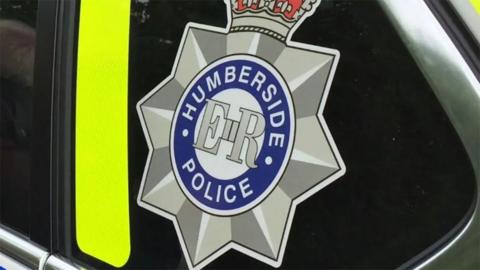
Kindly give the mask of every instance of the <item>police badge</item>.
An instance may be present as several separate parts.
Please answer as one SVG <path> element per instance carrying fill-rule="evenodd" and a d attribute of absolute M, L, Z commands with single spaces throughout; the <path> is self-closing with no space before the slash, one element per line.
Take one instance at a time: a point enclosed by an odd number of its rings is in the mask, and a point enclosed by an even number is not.
<path fill-rule="evenodd" d="M 171 75 L 139 102 L 137 108 L 150 151 L 138 198 L 138 205 L 173 221 L 189 268 L 201 268 L 231 248 L 276 267 L 281 264 L 296 206 L 345 173 L 345 167 L 325 123 L 322 113 L 339 57 L 339 51 L 293 42 L 289 39 L 297 27 L 314 12 L 320 1 L 314 0 L 225 0 L 229 17 L 226 29 L 190 23 L 186 27 Z"/>

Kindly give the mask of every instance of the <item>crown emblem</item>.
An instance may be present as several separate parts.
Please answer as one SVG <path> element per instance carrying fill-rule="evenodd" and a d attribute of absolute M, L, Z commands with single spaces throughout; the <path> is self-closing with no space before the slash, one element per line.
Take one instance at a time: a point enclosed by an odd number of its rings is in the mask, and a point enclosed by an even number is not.
<path fill-rule="evenodd" d="M 307 17 L 313 13 L 318 5 L 320 4 L 321 0 L 231 0 L 232 19 L 231 32 L 254 31 L 263 33 L 284 41 L 291 30 L 295 28 Z"/>

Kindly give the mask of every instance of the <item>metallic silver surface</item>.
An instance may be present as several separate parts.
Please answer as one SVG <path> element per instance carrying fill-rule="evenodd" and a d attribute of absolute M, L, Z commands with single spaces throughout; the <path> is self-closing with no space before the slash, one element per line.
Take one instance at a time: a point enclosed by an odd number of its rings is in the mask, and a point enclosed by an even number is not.
<path fill-rule="evenodd" d="M 74 270 L 83 269 L 76 266 L 72 264 L 66 260 L 55 255 L 51 255 L 47 260 L 43 269 L 46 270 Z"/>
<path fill-rule="evenodd" d="M 480 84 L 471 70 L 455 46 L 427 6 L 423 1 L 415 0 L 379 0 L 382 6 L 396 28 L 398 32 L 427 79 L 459 135 L 468 153 L 476 175 L 477 187 L 477 198 L 479 194 L 480 170 Z M 457 235 L 428 259 L 420 264 L 418 268 L 446 269 L 451 268 L 480 269 L 480 257 L 478 253 L 480 249 L 480 220 L 479 211 L 480 203 L 477 199 L 475 203 L 475 210 L 471 217 L 467 217 L 468 222 L 463 227 Z"/>
<path fill-rule="evenodd" d="M 17 262 L 25 265 L 26 269 L 35 269 L 58 270 L 72 270 L 83 269 L 55 255 L 51 255 L 44 249 L 36 245 L 29 240 L 18 237 L 15 233 L 11 232 L 0 225 L 0 262 L 2 262 L 2 257 L 6 255 L 17 261 Z M 10 269 L 16 269 L 15 267 Z"/>
<path fill-rule="evenodd" d="M 0 252 L 0 267 L 2 267 L 6 269 L 25 270 L 28 270 L 29 268 L 22 264 L 18 262 L 12 258 Z"/>
<path fill-rule="evenodd" d="M 9 256 L 16 259 L 27 266 L 36 269 L 41 269 L 49 255 L 47 251 L 40 247 L 34 244 L 27 239 L 20 238 L 0 225 L 0 252 L 4 253 Z"/>
<path fill-rule="evenodd" d="M 470 30 L 478 42 L 480 43 L 480 12 L 476 11 L 471 1 L 467 0 L 448 0 L 455 9 L 464 22 Z"/>

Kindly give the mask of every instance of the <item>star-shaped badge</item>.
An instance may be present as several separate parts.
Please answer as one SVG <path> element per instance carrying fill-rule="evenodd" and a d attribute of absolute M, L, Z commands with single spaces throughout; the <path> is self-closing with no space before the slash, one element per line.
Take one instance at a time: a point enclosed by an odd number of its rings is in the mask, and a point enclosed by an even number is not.
<path fill-rule="evenodd" d="M 139 205 L 174 222 L 189 268 L 201 268 L 230 249 L 234 249 L 274 266 L 280 266 L 297 205 L 345 173 L 345 168 L 322 114 L 339 57 L 339 51 L 292 42 L 289 37 L 305 17 L 314 12 L 313 1 L 285 1 L 290 4 L 283 11 L 271 5 L 249 5 L 241 1 L 226 2 L 231 16 L 227 29 L 195 24 L 187 25 L 171 75 L 160 84 L 138 103 L 138 111 L 150 151 L 138 198 Z M 271 2 L 286 3 L 280 0 Z"/>

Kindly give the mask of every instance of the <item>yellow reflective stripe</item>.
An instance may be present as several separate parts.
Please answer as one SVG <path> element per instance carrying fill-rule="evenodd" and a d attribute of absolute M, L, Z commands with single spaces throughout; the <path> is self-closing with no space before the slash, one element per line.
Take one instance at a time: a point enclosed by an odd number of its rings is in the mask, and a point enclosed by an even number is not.
<path fill-rule="evenodd" d="M 75 165 L 76 232 L 78 246 L 83 252 L 114 266 L 121 267 L 128 261 L 130 254 L 130 237 L 128 183 L 128 128 L 127 123 L 129 34 L 130 0 L 82 0 L 80 11 L 77 71 Z"/>
<path fill-rule="evenodd" d="M 475 9 L 478 15 L 480 16 L 480 0 L 470 0 L 471 3 Z"/>

